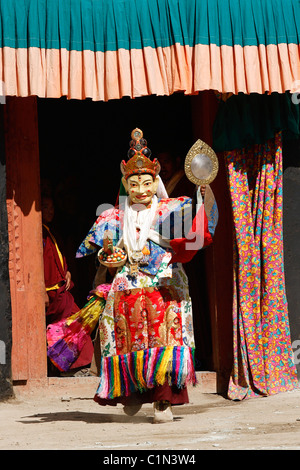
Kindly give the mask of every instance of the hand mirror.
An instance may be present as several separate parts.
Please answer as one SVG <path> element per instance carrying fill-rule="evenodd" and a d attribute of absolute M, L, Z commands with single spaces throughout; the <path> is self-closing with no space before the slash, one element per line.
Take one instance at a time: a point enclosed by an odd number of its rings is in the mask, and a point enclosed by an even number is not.
<path fill-rule="evenodd" d="M 204 142 L 199 139 L 195 143 L 190 149 L 185 159 L 185 172 L 188 179 L 195 184 L 199 186 L 204 185 L 210 184 L 215 178 L 218 172 L 218 168 L 219 168 L 217 156 L 213 149 Z"/>

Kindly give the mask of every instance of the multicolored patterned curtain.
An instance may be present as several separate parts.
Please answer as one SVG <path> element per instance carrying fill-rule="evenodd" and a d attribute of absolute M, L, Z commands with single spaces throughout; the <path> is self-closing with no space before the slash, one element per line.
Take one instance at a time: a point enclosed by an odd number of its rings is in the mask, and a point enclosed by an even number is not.
<path fill-rule="evenodd" d="M 282 207 L 282 150 L 281 133 L 277 133 L 275 137 L 264 144 L 255 145 L 244 149 L 225 152 L 225 160 L 228 172 L 228 180 L 232 203 L 234 230 L 234 290 L 233 311 L 234 361 L 227 396 L 231 399 L 240 399 L 264 395 L 269 395 L 293 389 L 297 386 L 296 369 L 293 362 L 293 352 L 291 348 L 287 301 L 286 297 L 283 258 Z"/>
<path fill-rule="evenodd" d="M 300 53 L 299 49 L 300 25 L 300 5 L 299 0 L 77 0 L 0 0 L 0 80 L 4 82 L 7 95 L 25 96 L 34 95 L 42 97 L 57 98 L 63 96 L 74 99 L 84 99 L 88 97 L 97 100 L 119 99 L 124 96 L 135 97 L 146 95 L 169 95 L 177 91 L 182 91 L 188 94 L 210 89 L 225 93 L 255 93 L 295 91 L 296 81 L 300 79 Z"/>

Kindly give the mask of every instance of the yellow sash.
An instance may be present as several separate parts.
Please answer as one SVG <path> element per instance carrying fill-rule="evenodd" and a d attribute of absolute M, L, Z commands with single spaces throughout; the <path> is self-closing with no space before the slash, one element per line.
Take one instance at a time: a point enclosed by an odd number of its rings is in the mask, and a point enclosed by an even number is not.
<path fill-rule="evenodd" d="M 64 265 L 63 258 L 61 251 L 60 251 L 57 243 L 55 238 L 48 227 L 44 223 L 43 225 L 47 230 L 54 244 L 56 249 L 63 269 L 64 269 Z M 63 281 L 60 281 L 60 282 L 50 287 L 46 287 L 46 291 L 54 290 L 57 289 L 63 285 Z"/>

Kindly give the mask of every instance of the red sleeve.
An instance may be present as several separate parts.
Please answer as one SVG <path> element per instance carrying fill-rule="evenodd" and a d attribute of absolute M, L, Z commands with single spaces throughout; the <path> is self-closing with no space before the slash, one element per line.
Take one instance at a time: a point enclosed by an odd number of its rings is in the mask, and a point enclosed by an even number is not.
<path fill-rule="evenodd" d="M 170 264 L 175 262 L 186 263 L 192 259 L 199 249 L 206 247 L 212 243 L 212 237 L 208 229 L 208 220 L 206 214 L 204 210 L 204 206 L 202 206 L 203 212 L 200 210 L 196 215 L 193 221 L 192 227 L 187 237 L 170 240 L 170 245 L 174 252 Z M 202 237 L 200 237 L 200 243 L 199 241 L 197 247 L 197 240 L 199 240 L 197 237 L 197 229 L 196 231 L 197 224 L 201 219 L 204 212 L 203 223 L 204 221 L 204 233 L 203 246 L 202 243 Z M 189 245 L 193 244 L 193 249 L 189 249 Z"/>

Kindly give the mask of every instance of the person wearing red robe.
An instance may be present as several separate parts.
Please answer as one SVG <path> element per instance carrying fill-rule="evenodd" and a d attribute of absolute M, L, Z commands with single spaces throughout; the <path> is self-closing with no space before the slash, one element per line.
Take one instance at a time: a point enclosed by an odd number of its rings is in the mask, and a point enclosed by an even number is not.
<path fill-rule="evenodd" d="M 42 202 L 43 241 L 44 277 L 46 290 L 45 294 L 46 320 L 47 327 L 51 326 L 55 327 L 55 323 L 67 318 L 80 310 L 76 304 L 73 296 L 70 291 L 74 285 L 71 279 L 71 274 L 68 270 L 66 259 L 59 247 L 56 240 L 49 227 L 54 217 L 54 205 L 51 197 L 43 197 Z M 69 369 L 75 369 L 87 367 L 91 362 L 93 354 L 93 346 L 91 338 L 89 337 L 79 356 Z"/>

